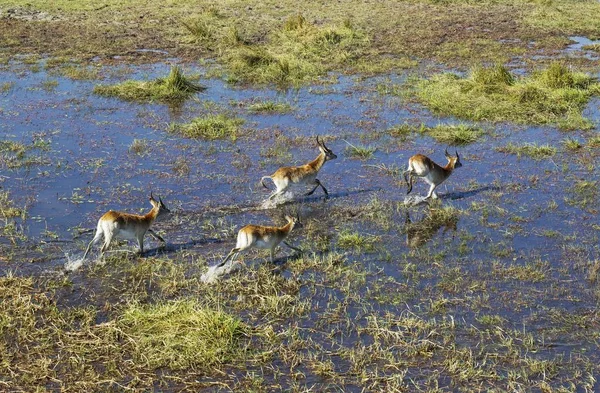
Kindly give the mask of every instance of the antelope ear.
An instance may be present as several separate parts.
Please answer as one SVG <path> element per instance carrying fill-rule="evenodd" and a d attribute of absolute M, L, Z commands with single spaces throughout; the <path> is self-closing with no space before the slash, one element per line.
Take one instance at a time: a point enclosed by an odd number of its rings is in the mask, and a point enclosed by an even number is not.
<path fill-rule="evenodd" d="M 285 219 L 289 222 L 293 221 L 293 218 L 289 215 L 286 214 L 285 217 Z"/>

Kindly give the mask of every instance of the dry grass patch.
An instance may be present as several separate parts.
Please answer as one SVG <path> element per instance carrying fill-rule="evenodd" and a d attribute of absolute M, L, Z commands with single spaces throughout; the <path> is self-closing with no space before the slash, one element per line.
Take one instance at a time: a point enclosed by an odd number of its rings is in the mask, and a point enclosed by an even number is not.
<path fill-rule="evenodd" d="M 195 300 L 179 300 L 150 305 L 132 304 L 125 309 L 119 322 L 134 344 L 134 355 L 137 361 L 152 369 L 160 367 L 168 367 L 175 370 L 185 368 L 198 368 L 207 369 L 214 365 L 239 360 L 243 353 L 238 344 L 249 330 L 239 319 L 221 311 L 204 306 Z"/>

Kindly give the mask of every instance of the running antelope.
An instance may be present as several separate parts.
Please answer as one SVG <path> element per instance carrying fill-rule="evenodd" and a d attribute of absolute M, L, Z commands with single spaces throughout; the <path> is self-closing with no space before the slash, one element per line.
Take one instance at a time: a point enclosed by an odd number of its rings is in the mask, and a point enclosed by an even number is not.
<path fill-rule="evenodd" d="M 313 161 L 301 166 L 285 167 L 279 168 L 272 176 L 262 176 L 261 181 L 263 187 L 268 188 L 263 181 L 267 178 L 270 178 L 276 187 L 276 191 L 268 198 L 270 200 L 277 196 L 282 194 L 293 184 L 314 185 L 314 188 L 309 192 L 305 194 L 307 196 L 313 194 L 316 189 L 320 186 L 328 197 L 328 192 L 321 182 L 316 178 L 319 171 L 325 162 L 338 158 L 330 149 L 326 147 L 323 141 L 317 136 L 316 139 L 320 153 Z"/>
<path fill-rule="evenodd" d="M 153 208 L 145 215 L 130 214 L 111 210 L 106 213 L 99 219 L 95 236 L 89 244 L 83 257 L 84 260 L 91 248 L 92 244 L 96 244 L 104 235 L 104 243 L 101 249 L 101 254 L 103 254 L 109 246 L 113 238 L 119 238 L 137 240 L 140 254 L 143 253 L 143 239 L 146 233 L 148 233 L 161 242 L 165 243 L 164 239 L 153 231 L 150 227 L 157 218 L 167 215 L 171 212 L 165 205 L 160 197 L 158 201 L 154 199 L 151 192 L 149 200 Z"/>
<path fill-rule="evenodd" d="M 408 187 L 407 195 L 412 191 L 413 179 L 414 176 L 421 177 L 430 185 L 430 189 L 426 199 L 432 197 L 436 200 L 438 197 L 434 190 L 451 175 L 453 170 L 462 166 L 459 155 L 456 151 L 454 156 L 449 155 L 446 148 L 445 155 L 448 161 L 447 165 L 443 167 L 437 164 L 427 157 L 421 154 L 416 154 L 409 159 L 408 168 L 403 174 L 403 175 Z"/>
<path fill-rule="evenodd" d="M 274 252 L 276 247 L 282 242 L 287 246 L 295 251 L 302 252 L 301 250 L 289 244 L 285 239 L 295 226 L 300 228 L 301 224 L 298 216 L 294 217 L 286 215 L 287 224 L 280 227 L 252 225 L 248 225 L 240 229 L 238 233 L 236 247 L 232 249 L 226 257 L 217 267 L 221 267 L 225 265 L 230 258 L 233 265 L 233 262 L 240 252 L 247 250 L 253 247 L 265 249 L 269 249 L 272 263 L 274 260 Z"/>

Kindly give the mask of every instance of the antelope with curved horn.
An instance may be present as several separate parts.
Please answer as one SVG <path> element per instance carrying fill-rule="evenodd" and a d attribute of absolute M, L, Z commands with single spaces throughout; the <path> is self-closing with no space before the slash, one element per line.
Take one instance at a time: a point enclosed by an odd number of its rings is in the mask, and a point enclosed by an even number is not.
<path fill-rule="evenodd" d="M 328 192 L 321 182 L 316 178 L 319 171 L 325 162 L 338 158 L 330 149 L 326 147 L 323 141 L 317 136 L 316 138 L 320 154 L 312 161 L 304 165 L 299 166 L 285 167 L 280 168 L 270 176 L 263 176 L 260 181 L 264 188 L 268 188 L 263 181 L 269 177 L 277 188 L 268 199 L 270 200 L 277 196 L 283 194 L 292 184 L 315 185 L 312 190 L 305 194 L 307 196 L 313 194 L 316 189 L 320 186 L 323 190 L 326 196 L 328 196 Z"/>
<path fill-rule="evenodd" d="M 426 156 L 419 154 L 410 157 L 407 170 L 403 174 L 406 183 L 407 183 L 408 188 L 407 195 L 412 191 L 413 180 L 414 176 L 423 178 L 430 185 L 430 189 L 426 199 L 432 197 L 435 199 L 438 197 L 434 190 L 451 175 L 453 170 L 462 166 L 459 155 L 456 150 L 454 156 L 450 155 L 446 148 L 445 155 L 448 161 L 447 165 L 443 167 L 437 164 Z"/>
<path fill-rule="evenodd" d="M 298 252 L 303 251 L 291 245 L 285 240 L 294 227 L 299 227 L 302 225 L 297 215 L 294 217 L 286 215 L 287 224 L 280 227 L 270 226 L 248 225 L 240 229 L 237 236 L 237 241 L 236 245 L 225 258 L 217 267 L 222 267 L 231 259 L 231 265 L 240 252 L 253 248 L 269 249 L 272 263 L 274 260 L 274 252 L 276 247 L 282 242 L 290 248 Z"/>
<path fill-rule="evenodd" d="M 158 202 L 151 193 L 149 200 L 153 208 L 147 214 L 143 215 L 133 214 L 110 210 L 101 217 L 98 222 L 96 232 L 94 237 L 88 246 L 82 260 L 84 260 L 90 250 L 92 245 L 95 244 L 104 236 L 104 243 L 101 249 L 101 254 L 103 254 L 109 246 L 113 238 L 119 238 L 137 240 L 140 254 L 143 253 L 143 239 L 146 233 L 148 233 L 161 242 L 165 243 L 164 239 L 153 231 L 150 227 L 157 218 L 170 214 L 170 211 L 159 196 Z"/>

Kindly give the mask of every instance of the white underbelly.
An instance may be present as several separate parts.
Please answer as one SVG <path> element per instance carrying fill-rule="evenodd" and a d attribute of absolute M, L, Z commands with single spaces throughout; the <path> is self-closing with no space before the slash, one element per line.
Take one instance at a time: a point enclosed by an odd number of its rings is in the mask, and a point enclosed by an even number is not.
<path fill-rule="evenodd" d="M 117 238 L 125 240 L 137 240 L 137 234 L 135 230 L 119 230 L 117 234 L 116 235 Z"/>

